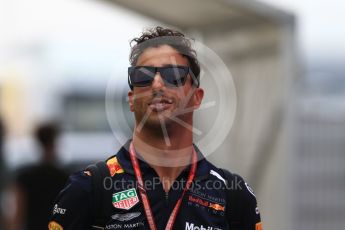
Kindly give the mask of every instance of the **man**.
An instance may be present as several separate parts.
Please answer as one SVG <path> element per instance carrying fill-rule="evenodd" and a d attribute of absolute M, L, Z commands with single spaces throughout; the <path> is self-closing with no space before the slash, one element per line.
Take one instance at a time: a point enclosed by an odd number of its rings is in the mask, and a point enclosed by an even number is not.
<path fill-rule="evenodd" d="M 193 113 L 201 104 L 205 92 L 199 86 L 200 68 L 190 42 L 182 33 L 168 29 L 157 27 L 143 33 L 141 37 L 132 40 L 136 43 L 131 50 L 128 82 L 131 89 L 128 94 L 129 106 L 135 117 L 135 125 L 132 138 L 119 150 L 117 154 L 106 161 L 106 171 L 110 177 L 105 177 L 92 167 L 85 171 L 72 175 L 67 185 L 57 198 L 49 228 L 50 229 L 197 229 L 213 230 L 220 229 L 234 229 L 257 230 L 261 229 L 260 215 L 257 208 L 255 196 L 241 177 L 216 167 L 203 158 L 201 153 L 193 143 Z M 96 178 L 101 178 L 103 183 L 98 183 Z M 98 164 L 101 169 L 103 164 Z"/>
<path fill-rule="evenodd" d="M 6 229 L 11 230 L 23 229 L 28 230 L 45 229 L 49 221 L 50 215 L 50 210 L 55 198 L 66 182 L 68 174 L 57 165 L 56 143 L 59 133 L 58 125 L 53 122 L 48 122 L 39 125 L 35 130 L 34 135 L 35 139 L 41 150 L 41 157 L 40 161 L 34 164 L 26 165 L 18 169 L 13 182 L 9 189 L 14 199 L 13 212 L 11 216 L 9 217 Z"/>

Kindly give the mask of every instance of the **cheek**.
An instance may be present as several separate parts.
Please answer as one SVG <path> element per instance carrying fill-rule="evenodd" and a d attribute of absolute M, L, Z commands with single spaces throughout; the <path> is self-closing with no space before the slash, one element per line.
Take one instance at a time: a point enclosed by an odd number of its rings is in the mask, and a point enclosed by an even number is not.
<path fill-rule="evenodd" d="M 133 102 L 134 108 L 142 107 L 140 106 L 142 103 L 142 98 L 135 97 L 133 98 Z"/>
<path fill-rule="evenodd" d="M 192 90 L 192 88 L 191 88 L 187 87 L 189 88 L 185 88 L 182 96 L 182 100 L 184 100 L 185 102 L 185 103 L 188 107 L 193 106 L 194 100 L 193 101 L 194 95 L 194 94 Z M 186 101 L 187 99 L 189 101 Z"/>
<path fill-rule="evenodd" d="M 133 98 L 133 105 L 134 109 L 141 109 L 145 107 L 146 104 L 147 106 L 147 96 L 143 94 L 146 92 L 142 92 L 144 93 L 136 93 L 134 97 Z"/>

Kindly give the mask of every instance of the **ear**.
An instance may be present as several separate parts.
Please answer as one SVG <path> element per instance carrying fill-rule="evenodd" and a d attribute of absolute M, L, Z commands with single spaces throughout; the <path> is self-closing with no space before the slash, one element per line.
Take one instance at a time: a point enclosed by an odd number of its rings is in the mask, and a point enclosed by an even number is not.
<path fill-rule="evenodd" d="M 134 99 L 134 95 L 133 91 L 129 91 L 128 93 L 129 107 L 131 112 L 134 112 L 134 105 L 133 101 Z"/>
<path fill-rule="evenodd" d="M 201 105 L 204 94 L 204 90 L 201 88 L 196 88 L 194 92 L 193 97 L 194 109 L 198 109 L 200 106 Z"/>

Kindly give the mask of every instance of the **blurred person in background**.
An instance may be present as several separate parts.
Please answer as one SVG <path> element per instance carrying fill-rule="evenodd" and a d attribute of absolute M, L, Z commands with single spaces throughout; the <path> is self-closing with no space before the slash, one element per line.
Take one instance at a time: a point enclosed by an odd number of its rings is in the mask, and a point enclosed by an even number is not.
<path fill-rule="evenodd" d="M 3 150 L 4 150 L 3 143 L 4 145 L 5 132 L 5 128 L 2 122 L 1 116 L 0 118 L 0 204 L 2 207 L 3 203 L 3 191 L 6 184 L 7 174 L 7 170 L 6 165 L 4 161 Z M 2 208 L 0 208 L 0 230 L 5 229 L 3 228 L 4 224 L 4 216 L 2 210 Z"/>
<path fill-rule="evenodd" d="M 41 160 L 36 164 L 25 166 L 17 171 L 15 178 L 9 189 L 13 197 L 13 211 L 8 218 L 7 229 L 12 230 L 42 230 L 47 228 L 50 210 L 55 198 L 65 183 L 67 178 L 67 173 L 58 167 L 56 156 L 56 142 L 59 132 L 57 125 L 54 123 L 46 123 L 37 127 L 34 134 L 35 138 L 41 149 Z"/>

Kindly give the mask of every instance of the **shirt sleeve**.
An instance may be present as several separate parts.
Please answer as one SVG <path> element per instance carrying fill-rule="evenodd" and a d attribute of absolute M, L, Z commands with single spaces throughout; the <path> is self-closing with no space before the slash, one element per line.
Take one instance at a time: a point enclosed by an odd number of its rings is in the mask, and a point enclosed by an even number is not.
<path fill-rule="evenodd" d="M 260 214 L 259 209 L 257 203 L 256 197 L 253 190 L 252 189 L 241 177 L 243 186 L 241 195 L 243 204 L 242 214 L 243 213 L 242 218 L 243 216 L 242 220 L 244 227 L 244 229 L 249 230 L 262 230 L 262 226 Z"/>
<path fill-rule="evenodd" d="M 92 220 L 92 203 L 91 194 L 92 186 L 91 177 L 83 172 L 78 172 L 70 176 L 63 190 L 59 193 L 53 206 L 50 220 L 48 226 L 48 230 L 82 230 L 89 229 L 90 224 L 90 220 Z"/>
<path fill-rule="evenodd" d="M 259 209 L 257 203 L 256 197 L 253 191 L 249 185 L 243 180 L 243 178 L 236 174 L 232 174 L 230 186 L 228 189 L 228 193 L 227 197 L 230 197 L 229 205 L 228 207 L 230 210 L 227 215 L 229 215 L 228 219 L 230 222 L 231 229 L 246 230 L 262 230 L 262 226 Z"/>

